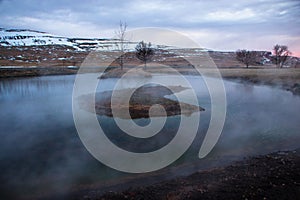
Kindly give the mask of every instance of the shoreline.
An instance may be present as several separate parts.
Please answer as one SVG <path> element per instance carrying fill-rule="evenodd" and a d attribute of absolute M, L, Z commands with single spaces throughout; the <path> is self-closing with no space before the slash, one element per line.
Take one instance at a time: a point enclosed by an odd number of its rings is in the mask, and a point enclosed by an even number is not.
<path fill-rule="evenodd" d="M 296 95 L 300 95 L 300 68 L 255 68 L 249 67 L 251 68 L 218 68 L 219 71 L 223 79 L 232 81 L 236 81 L 248 84 L 248 83 L 256 85 L 265 85 L 273 87 L 277 87 L 281 89 L 289 91 Z M 0 79 L 13 78 L 36 77 L 42 76 L 63 75 L 70 75 L 78 73 L 78 69 L 74 68 L 62 67 L 35 67 L 29 68 L 23 67 L 25 68 L 0 68 Z M 160 68 L 153 68 L 149 67 L 144 73 L 143 70 L 138 70 L 136 76 L 151 76 L 151 74 L 159 73 L 168 75 L 173 73 L 167 70 Z M 122 76 L 122 75 L 129 70 L 125 68 L 122 74 L 118 68 L 107 71 L 100 78 L 118 78 Z M 200 74 L 194 69 L 189 69 L 184 67 L 180 67 L 175 69 L 183 75 L 194 75 L 198 76 Z M 203 69 L 205 76 L 214 77 L 215 75 L 214 69 Z M 100 74 L 99 69 L 95 68 L 90 68 L 85 70 L 86 71 L 82 73 L 96 72 Z"/>
<path fill-rule="evenodd" d="M 217 68 L 223 79 L 231 81 L 237 81 L 241 83 L 251 84 L 258 85 L 264 85 L 278 88 L 284 90 L 289 91 L 295 95 L 300 95 L 300 68 L 253 68 Z M 25 68 L 0 68 L 0 80 L 11 78 L 41 77 L 42 76 L 65 75 L 74 75 L 78 73 L 78 68 L 58 67 L 33 67 L 29 68 L 23 67 Z M 174 73 L 167 70 L 156 68 L 150 68 L 145 71 L 141 70 L 136 70 L 137 74 L 131 72 L 131 76 L 138 76 L 151 77 L 152 74 L 157 74 L 157 73 L 166 75 Z M 100 79 L 115 78 L 119 78 L 126 72 L 130 69 L 124 69 L 124 73 L 117 68 L 108 71 L 101 76 Z M 197 76 L 200 74 L 194 69 L 187 69 L 183 67 L 177 68 L 178 72 L 184 75 L 193 75 Z M 208 69 L 203 69 L 204 75 L 210 77 L 215 77 L 215 70 L 207 68 Z M 102 73 L 96 68 L 87 68 L 83 73 Z"/>
<path fill-rule="evenodd" d="M 113 200 L 122 199 L 265 199 L 296 199 L 300 194 L 300 148 L 292 151 L 281 151 L 259 156 L 249 157 L 240 161 L 235 161 L 224 167 L 218 167 L 197 172 L 187 176 L 184 176 L 144 186 L 133 186 L 128 189 L 112 192 L 100 193 L 96 190 L 90 191 L 75 195 L 74 199 L 109 199 Z"/>
<path fill-rule="evenodd" d="M 27 68 L 23 67 L 25 68 L 0 68 L 0 80 L 2 79 L 11 78 L 15 78 L 34 77 L 46 76 L 59 75 L 68 75 L 75 74 L 79 71 L 77 69 L 73 69 L 65 67 L 35 67 Z"/>

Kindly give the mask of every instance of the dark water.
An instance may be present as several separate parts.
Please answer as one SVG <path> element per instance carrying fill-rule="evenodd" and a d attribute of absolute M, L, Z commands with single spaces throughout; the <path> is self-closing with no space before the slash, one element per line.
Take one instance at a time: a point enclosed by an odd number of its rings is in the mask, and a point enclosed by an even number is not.
<path fill-rule="evenodd" d="M 90 155 L 82 144 L 77 134 L 72 115 L 72 91 L 75 76 L 69 75 L 67 76 L 53 76 L 29 78 L 7 79 L 0 79 L 0 184 L 0 199 L 6 199 L 35 198 L 67 193 L 89 189 L 98 188 L 130 178 L 134 179 L 136 175 L 122 173 L 104 166 Z M 205 86 L 200 77 L 192 76 L 186 76 L 196 90 L 201 107 L 206 109 L 201 115 L 200 127 L 195 141 L 191 147 L 179 160 L 169 167 L 163 169 L 157 173 L 165 174 L 165 178 L 179 175 L 188 174 L 205 167 L 225 164 L 232 160 L 240 159 L 247 156 L 267 153 L 272 151 L 293 149 L 299 147 L 300 135 L 299 131 L 300 117 L 300 98 L 286 91 L 266 86 L 257 86 L 225 81 L 225 85 L 227 97 L 227 114 L 224 128 L 221 137 L 213 150 L 205 159 L 199 160 L 197 156 L 203 138 L 208 126 L 210 115 L 210 99 Z M 169 118 L 163 132 L 167 132 L 167 136 L 161 135 L 146 144 L 141 140 L 133 141 L 120 134 L 109 135 L 119 131 L 110 117 L 97 117 L 110 139 L 123 148 L 138 151 L 138 147 L 142 147 L 141 151 L 146 151 L 163 146 L 172 138 L 180 117 L 174 116 Z M 99 91 L 112 89 L 115 81 L 114 79 L 105 79 L 98 88 Z M 170 79 L 170 83 L 174 83 L 176 76 L 164 76 L 158 75 L 152 79 Z M 146 124 L 147 120 L 135 120 L 139 124 Z"/>

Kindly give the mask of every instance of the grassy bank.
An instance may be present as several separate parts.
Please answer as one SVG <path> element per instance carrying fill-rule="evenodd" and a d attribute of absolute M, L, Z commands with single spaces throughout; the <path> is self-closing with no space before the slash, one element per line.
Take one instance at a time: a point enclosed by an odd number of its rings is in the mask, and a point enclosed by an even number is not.
<path fill-rule="evenodd" d="M 37 67 L 35 68 L 8 68 L 10 69 L 4 68 L 0 68 L 0 78 L 4 78 L 21 77 L 30 77 L 37 76 L 56 75 L 62 75 L 75 74 L 77 73 L 77 69 L 72 69 L 60 67 Z"/>

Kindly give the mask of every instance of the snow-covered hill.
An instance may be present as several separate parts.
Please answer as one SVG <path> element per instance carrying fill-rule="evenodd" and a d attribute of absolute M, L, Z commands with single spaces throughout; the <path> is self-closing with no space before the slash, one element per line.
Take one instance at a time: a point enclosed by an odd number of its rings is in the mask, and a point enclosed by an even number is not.
<path fill-rule="evenodd" d="M 119 49 L 118 48 L 120 40 L 114 39 L 92 38 L 69 38 L 55 35 L 44 32 L 25 29 L 10 29 L 0 28 L 0 66 L 25 65 L 74 65 L 77 63 L 81 63 L 89 52 L 89 51 L 94 50 L 101 51 L 109 54 Z M 163 61 L 171 56 L 174 61 L 178 58 L 197 57 L 205 59 L 209 55 L 219 67 L 231 67 L 244 66 L 236 60 L 235 52 L 223 52 L 210 50 L 203 48 L 181 48 L 156 44 L 152 45 L 157 50 L 156 60 Z M 259 65 L 272 66 L 272 57 L 271 52 L 264 51 L 260 51 L 261 59 L 257 64 Z M 293 57 L 289 57 L 287 64 L 287 66 L 297 66 L 299 62 L 299 58 Z M 133 41 L 127 43 L 126 52 L 134 51 L 137 42 Z"/>
<path fill-rule="evenodd" d="M 59 36 L 54 35 L 44 32 L 37 31 L 25 29 L 8 29 L 0 28 L 0 46 L 23 46 L 46 45 L 64 45 L 72 47 L 78 50 L 95 50 L 112 51 L 117 50 L 119 41 L 116 39 L 107 39 L 91 38 L 93 39 L 87 38 L 70 38 Z M 138 43 L 135 42 L 128 43 L 128 48 L 131 49 Z"/>

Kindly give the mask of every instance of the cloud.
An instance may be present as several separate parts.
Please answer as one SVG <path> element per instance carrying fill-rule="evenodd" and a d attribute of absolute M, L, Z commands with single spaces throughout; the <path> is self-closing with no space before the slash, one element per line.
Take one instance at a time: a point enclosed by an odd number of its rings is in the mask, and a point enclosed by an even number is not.
<path fill-rule="evenodd" d="M 253 12 L 253 10 L 249 8 L 247 8 L 237 11 L 225 11 L 219 10 L 221 11 L 212 12 L 207 14 L 207 20 L 216 21 L 236 21 L 245 20 L 249 19 L 258 18 L 258 16 L 257 14 Z"/>
<path fill-rule="evenodd" d="M 300 52 L 298 38 L 300 31 L 300 2 L 297 0 L 242 0 L 234 2 L 228 0 L 210 1 L 187 0 L 183 1 L 176 0 L 172 1 L 155 0 L 147 1 L 138 0 L 126 1 L 119 1 L 115 0 L 107 1 L 100 1 L 92 0 L 88 1 L 70 0 L 55 0 L 49 1 L 27 0 L 18 1 L 16 0 L 4 0 L 0 2 L 0 15 L 1 19 L 0 26 L 4 27 L 25 28 L 30 28 L 48 32 L 55 34 L 68 36 L 93 37 L 112 37 L 115 29 L 117 29 L 120 20 L 126 21 L 129 29 L 144 27 L 157 27 L 173 29 L 184 33 L 192 37 L 200 43 L 209 48 L 213 48 L 233 50 L 237 48 L 249 48 L 253 49 L 260 48 L 265 43 L 264 49 L 270 49 L 270 42 L 263 42 L 261 38 L 265 38 L 266 41 L 274 40 L 274 44 L 284 42 L 288 45 L 294 46 L 292 50 Z"/>

